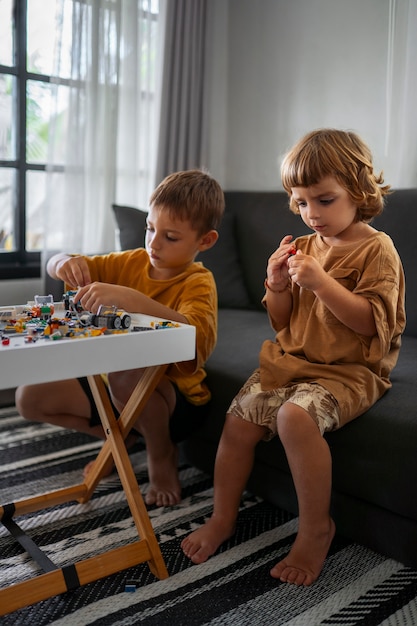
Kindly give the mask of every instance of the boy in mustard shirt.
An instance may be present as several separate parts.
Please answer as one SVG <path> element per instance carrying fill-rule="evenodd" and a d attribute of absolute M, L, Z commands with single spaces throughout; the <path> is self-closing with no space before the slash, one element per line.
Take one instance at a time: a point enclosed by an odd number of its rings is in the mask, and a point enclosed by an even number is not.
<path fill-rule="evenodd" d="M 197 169 L 172 174 L 162 181 L 151 196 L 144 248 L 89 257 L 60 253 L 50 259 L 47 270 L 51 277 L 63 280 L 71 289 L 79 289 L 74 299 L 86 310 L 96 313 L 101 305 L 112 305 L 132 313 L 136 312 L 196 326 L 196 355 L 193 361 L 171 365 L 137 420 L 134 429 L 143 436 L 146 444 L 150 485 L 145 498 L 147 504 L 170 506 L 177 504 L 182 497 L 177 465 L 177 443 L 191 434 L 205 417 L 211 395 L 206 383 L 204 365 L 214 348 L 217 337 L 217 293 L 213 275 L 196 259 L 197 254 L 212 247 L 218 239 L 218 228 L 224 212 L 224 195 L 220 185 L 207 173 Z M 21 386 L 16 390 L 16 405 L 19 413 L 28 420 L 46 422 L 99 437 L 106 438 L 86 379 L 74 379 L 42 384 Z M 121 412 L 142 374 L 142 369 L 108 373 L 109 394 L 116 411 Z M 126 441 L 127 448 L 134 443 L 136 436 L 132 430 Z M 89 472 L 89 464 L 84 471 Z"/>

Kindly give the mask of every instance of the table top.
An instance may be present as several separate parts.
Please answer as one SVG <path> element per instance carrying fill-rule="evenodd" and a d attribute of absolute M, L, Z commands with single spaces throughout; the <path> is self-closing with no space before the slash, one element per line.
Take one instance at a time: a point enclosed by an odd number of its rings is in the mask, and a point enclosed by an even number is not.
<path fill-rule="evenodd" d="M 42 339 L 28 344 L 20 333 L 10 335 L 10 345 L 0 345 L 0 389 L 12 388 L 24 384 L 35 384 L 90 375 L 190 360 L 195 357 L 195 327 L 181 324 L 156 330 L 133 330 L 137 328 L 147 328 L 161 320 L 141 314 L 131 314 L 132 322 L 129 331 L 118 334 L 101 335 L 96 337 L 87 337 L 65 338 L 60 340 Z"/>

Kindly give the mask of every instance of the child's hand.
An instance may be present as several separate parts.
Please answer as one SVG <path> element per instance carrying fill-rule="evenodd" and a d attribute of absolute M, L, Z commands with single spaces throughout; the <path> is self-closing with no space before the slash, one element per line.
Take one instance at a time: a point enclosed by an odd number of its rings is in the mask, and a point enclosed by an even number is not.
<path fill-rule="evenodd" d="M 287 235 L 282 239 L 279 247 L 271 256 L 268 261 L 267 270 L 267 281 L 269 288 L 273 291 L 282 291 L 287 286 L 289 277 L 288 268 L 288 260 L 290 256 L 294 254 L 295 248 L 294 244 L 291 243 L 293 238 L 291 235 Z"/>
<path fill-rule="evenodd" d="M 288 260 L 288 272 L 291 280 L 299 285 L 299 286 L 309 290 L 314 291 L 320 287 L 323 282 L 327 277 L 327 274 L 318 261 L 312 256 L 303 254 L 298 250 L 295 255 Z"/>
<path fill-rule="evenodd" d="M 118 285 L 97 282 L 93 282 L 79 289 L 77 293 L 74 297 L 74 302 L 81 302 L 82 308 L 95 314 L 97 313 L 101 305 L 111 306 L 115 306 L 119 308 L 123 308 L 122 303 L 122 296 L 126 288 Z"/>
<path fill-rule="evenodd" d="M 70 256 L 65 256 L 56 263 L 55 270 L 56 276 L 67 284 L 72 288 L 76 288 L 79 286 L 83 287 L 91 282 L 90 272 L 86 260 L 80 256 L 68 257 Z"/>

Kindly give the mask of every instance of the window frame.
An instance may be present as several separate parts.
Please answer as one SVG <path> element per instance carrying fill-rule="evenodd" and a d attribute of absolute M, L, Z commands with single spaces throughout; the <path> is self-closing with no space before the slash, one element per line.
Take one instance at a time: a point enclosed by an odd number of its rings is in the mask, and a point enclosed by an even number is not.
<path fill-rule="evenodd" d="M 50 83 L 50 77 L 40 74 L 28 72 L 26 64 L 27 54 L 27 0 L 15 0 L 13 7 L 13 39 L 15 48 L 13 52 L 13 66 L 0 65 L 0 74 L 15 76 L 16 88 L 14 107 L 15 141 L 15 159 L 0 159 L 0 166 L 14 169 L 16 173 L 15 184 L 16 192 L 12 214 L 13 220 L 14 246 L 15 250 L 0 253 L 0 279 L 39 278 L 41 274 L 41 251 L 26 251 L 26 188 L 28 171 L 46 171 L 46 163 L 36 163 L 31 164 L 27 162 L 27 86 L 29 80 Z"/>

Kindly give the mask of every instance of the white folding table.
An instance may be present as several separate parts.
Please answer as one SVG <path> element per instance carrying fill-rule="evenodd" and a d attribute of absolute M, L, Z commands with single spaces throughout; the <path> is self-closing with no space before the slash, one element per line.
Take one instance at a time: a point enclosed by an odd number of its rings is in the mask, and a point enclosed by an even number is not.
<path fill-rule="evenodd" d="M 10 336 L 10 345 L 0 345 L 0 389 L 13 388 L 22 384 L 34 384 L 87 376 L 106 436 L 105 441 L 92 469 L 82 483 L 0 506 L 0 520 L 8 528 L 19 528 L 12 518 L 74 500 L 84 504 L 90 499 L 105 470 L 114 462 L 118 472 L 139 537 L 132 543 L 63 567 L 51 563 L 44 573 L 0 590 L 0 616 L 146 561 L 152 573 L 160 580 L 169 576 L 143 500 L 125 445 L 124 440 L 170 363 L 194 359 L 195 353 L 195 327 L 182 324 L 157 330 L 131 330 L 135 328 L 150 327 L 152 321 L 159 321 L 147 316 L 133 314 L 130 332 L 119 334 L 57 340 L 41 339 L 34 343 L 26 343 L 22 336 Z M 144 367 L 144 373 L 119 418 L 115 417 L 100 373 L 124 370 Z M 25 536 L 22 545 L 29 543 L 29 553 L 32 541 Z"/>

